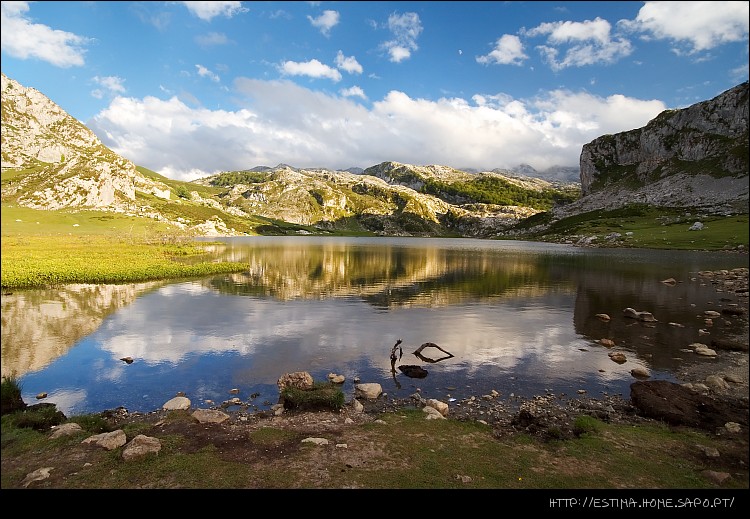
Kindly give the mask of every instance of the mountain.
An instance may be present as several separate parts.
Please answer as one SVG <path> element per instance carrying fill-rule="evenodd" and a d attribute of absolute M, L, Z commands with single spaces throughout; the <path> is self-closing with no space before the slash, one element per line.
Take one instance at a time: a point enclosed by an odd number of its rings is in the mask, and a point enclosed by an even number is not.
<path fill-rule="evenodd" d="M 695 104 L 683 109 L 663 111 L 644 127 L 612 135 L 604 135 L 583 146 L 580 161 L 580 173 L 582 196 L 580 202 L 560 209 L 565 212 L 579 212 L 604 207 L 611 209 L 635 202 L 656 206 L 704 208 L 716 212 L 748 212 L 748 180 L 749 158 L 748 135 L 748 82 L 744 82 L 710 100 Z"/>
<path fill-rule="evenodd" d="M 475 175 L 442 166 L 416 166 L 391 162 L 386 162 L 357 173 L 319 169 L 293 168 L 287 165 L 280 165 L 270 170 L 249 170 L 221 173 L 197 180 L 196 184 L 223 190 L 218 196 L 222 203 L 245 213 L 324 230 L 367 231 L 385 235 L 455 235 L 479 237 L 494 236 L 529 216 L 550 208 L 555 204 L 573 200 L 578 196 L 577 186 L 571 186 L 566 190 L 554 188 L 549 182 L 533 179 L 519 180 L 491 173 Z"/>
<path fill-rule="evenodd" d="M 296 168 L 285 164 L 224 172 L 188 183 L 172 180 L 140 167 L 104 146 L 89 129 L 35 89 L 27 88 L 2 74 L 2 202 L 44 210 L 95 209 L 154 219 L 199 235 L 284 234 L 344 232 L 368 232 L 383 235 L 493 237 L 505 235 L 519 223 L 541 212 L 560 218 L 602 208 L 611 209 L 635 202 L 676 207 L 703 207 L 716 211 L 748 212 L 748 87 L 747 82 L 712 100 L 681 110 L 667 110 L 641 129 L 601 137 L 582 147 L 579 182 L 571 181 L 579 169 L 559 166 L 540 173 L 523 163 L 511 170 L 467 171 L 440 165 L 419 166 L 388 161 L 363 169 Z"/>
<path fill-rule="evenodd" d="M 135 213 L 143 207 L 136 202 L 136 193 L 140 192 L 163 198 L 169 198 L 170 190 L 165 184 L 148 179 L 139 173 L 132 162 L 116 154 L 102 144 L 95 134 L 38 91 L 22 86 L 2 73 L 1 79 L 2 99 L 2 170 L 23 170 L 24 174 L 15 176 L 13 180 L 3 182 L 3 200 L 14 195 L 20 205 L 38 209 L 55 209 L 81 207 L 104 209 L 126 213 Z"/>
<path fill-rule="evenodd" d="M 333 171 L 323 168 L 295 168 L 286 164 L 254 167 L 244 171 L 226 172 L 193 182 L 174 181 L 131 163 L 102 144 L 93 132 L 35 89 L 27 88 L 2 74 L 2 201 L 42 210 L 75 210 L 87 208 L 152 218 L 198 234 L 266 234 L 337 231 L 370 232 L 387 235 L 461 236 L 492 237 L 527 217 L 578 197 L 578 186 L 556 187 L 545 181 L 487 173 L 473 175 L 441 166 L 413 166 L 388 162 L 362 170 Z"/>

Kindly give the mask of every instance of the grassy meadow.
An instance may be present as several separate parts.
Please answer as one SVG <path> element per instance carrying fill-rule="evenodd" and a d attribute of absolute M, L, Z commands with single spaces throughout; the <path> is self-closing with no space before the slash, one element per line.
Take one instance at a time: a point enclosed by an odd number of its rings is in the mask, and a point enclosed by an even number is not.
<path fill-rule="evenodd" d="M 243 271 L 247 266 L 241 263 L 221 263 L 194 261 L 204 255 L 204 250 L 188 236 L 180 233 L 165 224 L 144 218 L 139 218 L 98 211 L 44 211 L 15 206 L 1 206 L 1 265 L 2 289 L 6 290 L 74 283 L 127 283 L 162 279 L 196 277 L 212 274 Z M 186 258 L 194 259 L 189 264 L 181 260 Z"/>
<path fill-rule="evenodd" d="M 708 215 L 682 208 L 657 208 L 637 205 L 633 205 L 618 209 L 607 211 L 599 210 L 572 216 L 555 222 L 542 234 L 529 233 L 528 238 L 543 241 L 563 242 L 567 240 L 575 241 L 576 237 L 597 237 L 593 244 L 620 247 L 659 249 L 718 251 L 743 249 L 747 252 L 749 235 L 748 214 L 722 215 Z M 552 216 L 548 213 L 540 213 L 519 224 L 519 228 L 530 230 L 536 225 L 549 222 Z M 700 230 L 689 230 L 695 222 L 701 222 L 704 227 Z M 605 236 L 615 232 L 620 235 L 608 240 Z"/>

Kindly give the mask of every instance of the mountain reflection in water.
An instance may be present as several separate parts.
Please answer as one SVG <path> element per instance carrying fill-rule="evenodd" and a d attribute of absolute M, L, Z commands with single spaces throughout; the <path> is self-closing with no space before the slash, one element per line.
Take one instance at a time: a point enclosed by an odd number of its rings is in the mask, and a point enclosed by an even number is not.
<path fill-rule="evenodd" d="M 546 393 L 599 396 L 604 393 L 628 395 L 634 366 L 647 367 L 653 378 L 670 379 L 685 364 L 706 361 L 684 350 L 691 343 L 708 341 L 699 331 L 704 328 L 703 313 L 731 303 L 731 295 L 719 293 L 696 275 L 700 271 L 747 266 L 746 256 L 720 253 L 615 249 L 585 249 L 556 244 L 460 239 L 273 237 L 211 239 L 211 258 L 248 263 L 247 271 L 197 280 L 129 285 L 73 285 L 55 289 L 19 291 L 2 296 L 2 374 L 17 374 L 27 404 L 42 392 L 68 416 L 122 407 L 143 413 L 158 408 L 178 392 L 184 392 L 196 408 L 217 405 L 236 396 L 253 410 L 266 408 L 278 401 L 277 379 L 286 372 L 309 371 L 318 382 L 332 373 L 346 376 L 342 389 L 351 400 L 355 381 L 380 383 L 390 397 L 405 397 L 420 389 L 424 398 L 464 398 L 497 390 L 503 397 Z M 622 316 L 627 307 L 651 312 L 659 321 L 645 324 Z M 733 321 L 719 318 L 710 331 L 712 337 L 736 332 Z M 405 376 L 399 365 L 420 367 L 428 374 L 421 378 Z M 399 338 L 404 352 L 391 369 L 391 350 Z M 613 350 L 627 354 L 624 365 L 612 361 L 608 355 Z M 603 338 L 613 339 L 615 348 L 607 348 L 596 342 Z M 668 277 L 678 280 L 674 286 L 660 282 Z M 608 322 L 595 317 L 603 312 L 612 317 Z M 439 349 L 418 349 L 427 342 Z"/>

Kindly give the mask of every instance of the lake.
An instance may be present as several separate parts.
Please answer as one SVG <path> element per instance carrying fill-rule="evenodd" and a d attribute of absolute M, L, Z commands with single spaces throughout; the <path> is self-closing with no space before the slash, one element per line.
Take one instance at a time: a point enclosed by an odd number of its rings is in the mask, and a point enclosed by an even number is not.
<path fill-rule="evenodd" d="M 182 391 L 196 408 L 213 406 L 236 397 L 251 411 L 267 409 L 278 401 L 277 379 L 286 372 L 308 371 L 316 381 L 325 381 L 331 373 L 345 376 L 342 387 L 348 402 L 353 397 L 355 381 L 380 383 L 388 397 L 405 398 L 420 389 L 423 397 L 446 401 L 498 391 L 502 398 L 543 394 L 595 397 L 620 394 L 628 398 L 633 367 L 647 367 L 653 379 L 677 380 L 675 374 L 691 363 L 711 361 L 686 350 L 690 344 L 739 331 L 733 319 L 717 318 L 709 328 L 703 312 L 732 304 L 735 294 L 720 292 L 697 275 L 699 271 L 748 267 L 747 256 L 733 253 L 589 248 L 531 242 L 460 239 L 402 238 L 341 238 L 304 236 L 211 239 L 209 258 L 245 262 L 249 268 L 241 273 L 196 279 L 120 285 L 70 285 L 52 289 L 20 290 L 2 295 L 2 375 L 16 374 L 26 403 L 52 402 L 69 417 L 123 406 L 132 412 L 151 412 Z M 625 307 L 652 313 L 657 322 L 645 322 L 623 316 Z M 423 379 L 405 375 L 403 365 L 422 368 Z M 402 354 L 391 367 L 390 352 L 400 338 Z M 612 351 L 624 352 L 627 360 L 622 365 L 609 358 Z M 597 342 L 604 337 L 615 342 L 611 348 Z M 608 313 L 609 322 L 596 316 Z"/>

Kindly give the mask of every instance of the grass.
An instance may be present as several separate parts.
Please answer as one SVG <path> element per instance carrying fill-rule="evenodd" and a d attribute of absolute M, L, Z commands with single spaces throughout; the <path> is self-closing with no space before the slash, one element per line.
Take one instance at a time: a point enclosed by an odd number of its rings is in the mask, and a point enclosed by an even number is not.
<path fill-rule="evenodd" d="M 330 382 L 316 382 L 311 389 L 305 390 L 290 386 L 284 388 L 281 392 L 281 398 L 284 403 L 284 407 L 288 409 L 307 410 L 319 410 L 323 409 L 332 410 L 340 410 L 344 405 L 345 401 L 345 397 L 340 387 Z"/>
<path fill-rule="evenodd" d="M 144 219 L 91 211 L 78 212 L 40 211 L 26 208 L 2 206 L 1 276 L 2 289 L 7 290 L 77 283 L 126 283 L 165 279 L 197 277 L 214 274 L 244 271 L 247 265 L 240 263 L 199 261 L 205 252 L 202 246 L 192 241 L 192 237 L 179 233 L 165 225 Z"/>
<path fill-rule="evenodd" d="M 158 454 L 127 462 L 121 460 L 122 447 L 109 452 L 97 449 L 86 452 L 92 460 L 85 468 L 75 452 L 83 438 L 101 431 L 95 419 L 84 423 L 84 432 L 52 441 L 36 430 L 19 428 L 5 415 L 2 421 L 3 459 L 63 459 L 71 451 L 77 471 L 56 480 L 55 488 L 268 488 L 467 489 L 710 489 L 716 486 L 700 473 L 707 468 L 703 459 L 695 454 L 700 446 L 712 447 L 718 437 L 691 430 L 675 430 L 661 424 L 627 425 L 605 423 L 588 416 L 579 416 L 584 432 L 574 439 L 542 441 L 522 433 L 497 437 L 490 426 L 475 421 L 445 420 L 425 420 L 422 411 L 406 409 L 381 415 L 379 421 L 348 427 L 334 434 L 336 441 L 347 448 L 301 444 L 307 433 L 272 426 L 258 428 L 249 433 L 234 433 L 233 445 L 216 444 L 194 445 L 190 434 L 163 432 L 159 425 L 130 424 L 125 430 L 129 440 L 138 433 L 159 437 L 163 447 Z M 30 470 L 26 466 L 2 471 L 2 488 L 15 488 Z M 747 476 L 731 479 L 725 488 L 747 488 Z M 164 422 L 189 420 L 187 412 L 176 412 Z M 347 451 L 366 451 L 356 463 L 347 457 Z M 317 436 L 331 437 L 332 433 L 322 433 Z M 193 423 L 194 431 L 204 427 Z"/>
<path fill-rule="evenodd" d="M 606 211 L 600 210 L 579 214 L 552 222 L 550 213 L 540 213 L 520 223 L 518 228 L 529 232 L 527 239 L 559 242 L 582 236 L 597 236 L 596 244 L 606 244 L 607 246 L 658 249 L 691 250 L 703 250 L 712 251 L 742 248 L 747 251 L 749 238 L 748 213 L 725 216 L 704 214 L 680 208 L 657 208 L 634 205 L 621 209 Z M 533 226 L 548 223 L 549 227 L 542 232 L 533 232 Z M 699 221 L 705 226 L 700 230 L 690 230 L 691 225 Z M 605 238 L 612 233 L 618 233 L 619 237 L 609 240 Z"/>

